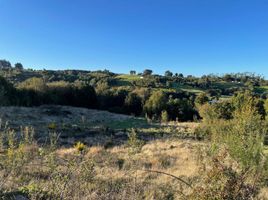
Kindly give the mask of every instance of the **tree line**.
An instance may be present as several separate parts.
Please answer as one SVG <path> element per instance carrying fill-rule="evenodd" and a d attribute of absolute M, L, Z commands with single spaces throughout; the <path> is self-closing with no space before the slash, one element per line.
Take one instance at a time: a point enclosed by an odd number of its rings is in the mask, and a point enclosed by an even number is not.
<path fill-rule="evenodd" d="M 73 106 L 97 109 L 107 110 L 112 112 L 138 116 L 144 116 L 151 120 L 162 121 L 192 121 L 200 118 L 201 116 L 205 118 L 209 117 L 214 118 L 231 119 L 233 113 L 236 108 L 243 100 L 245 95 L 256 97 L 255 106 L 261 116 L 265 116 L 266 110 L 268 107 L 268 101 L 251 92 L 236 93 L 233 97 L 227 100 L 217 100 L 210 97 L 205 93 L 195 94 L 182 91 L 165 91 L 153 88 L 135 87 L 130 90 L 123 87 L 110 87 L 108 83 L 102 80 L 92 85 L 88 83 L 79 81 L 72 83 L 61 81 L 47 83 L 41 78 L 34 77 L 22 82 L 15 87 L 4 78 L 0 76 L 0 99 L 1 105 L 30 106 L 39 106 L 45 104 L 52 104 Z M 203 113 L 206 113 L 206 117 Z"/>

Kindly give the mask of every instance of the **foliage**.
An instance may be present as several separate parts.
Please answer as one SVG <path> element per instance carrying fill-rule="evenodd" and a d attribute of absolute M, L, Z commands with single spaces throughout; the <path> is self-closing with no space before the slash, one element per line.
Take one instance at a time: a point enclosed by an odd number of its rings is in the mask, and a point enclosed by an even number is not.
<path fill-rule="evenodd" d="M 243 101 L 236 101 L 236 109 L 233 115 L 233 119 L 226 120 L 220 119 L 213 115 L 213 111 L 206 112 L 212 114 L 205 118 L 203 128 L 206 128 L 206 132 L 209 134 L 211 143 L 205 154 L 201 156 L 203 177 L 200 184 L 195 185 L 193 192 L 189 197 L 191 199 L 210 199 L 214 198 L 219 199 L 251 199 L 255 198 L 259 191 L 260 187 L 264 180 L 264 175 L 266 171 L 267 164 L 267 160 L 263 153 L 264 149 L 263 144 L 265 135 L 268 127 L 266 123 L 259 114 L 255 103 L 256 99 L 251 96 L 243 96 Z M 213 107 L 207 105 L 209 110 Z"/>
<path fill-rule="evenodd" d="M 23 69 L 23 65 L 20 63 L 16 63 L 14 67 L 16 67 L 14 68 L 20 71 L 24 70 Z"/>
<path fill-rule="evenodd" d="M 227 101 L 221 101 L 223 102 L 219 102 L 212 104 L 205 104 L 199 107 L 199 113 L 203 120 L 207 122 L 212 122 L 215 120 L 219 119 L 223 119 L 227 120 L 232 119 L 233 115 L 234 109 L 231 103 Z"/>
<path fill-rule="evenodd" d="M 127 141 L 129 148 L 130 146 L 130 153 L 132 154 L 139 153 L 141 151 L 143 144 L 144 146 L 144 141 L 143 141 L 139 139 L 138 140 L 137 132 L 136 130 L 132 128 L 130 133 L 128 135 L 128 143 Z"/>
<path fill-rule="evenodd" d="M 42 78 L 38 78 L 34 77 L 32 78 L 30 78 L 25 81 L 20 83 L 18 86 L 18 88 L 23 89 L 32 90 L 36 92 L 45 92 L 47 88 L 47 86 L 45 82 Z"/>
<path fill-rule="evenodd" d="M 82 153 L 84 150 L 85 152 L 86 146 L 85 144 L 81 142 L 77 142 L 74 147 L 76 148 L 79 153 Z"/>
<path fill-rule="evenodd" d="M 7 60 L 1 60 L 0 65 L 0 74 L 7 83 L 0 84 L 0 105 L 33 106 L 37 106 L 45 104 L 57 104 L 107 110 L 113 112 L 138 116 L 147 116 L 151 119 L 161 119 L 161 111 L 167 110 L 170 120 L 188 121 L 199 118 L 199 108 L 209 101 L 206 93 L 212 97 L 212 102 L 221 101 L 222 95 L 228 95 L 227 98 L 235 95 L 230 106 L 228 103 L 219 105 L 215 105 L 216 112 L 219 118 L 227 119 L 232 118 L 232 110 L 236 108 L 236 103 L 243 99 L 238 91 L 252 90 L 252 87 L 264 87 L 267 83 L 262 76 L 250 73 L 226 74 L 222 76 L 211 74 L 200 77 L 195 77 L 191 75 L 185 76 L 180 73 L 173 73 L 167 70 L 164 76 L 155 74 L 149 69 L 145 69 L 143 73 L 137 73 L 132 69 L 130 75 L 116 74 L 106 70 L 91 71 L 77 70 L 38 70 L 24 69 L 21 63 L 16 63 L 14 67 Z M 262 100 L 257 100 L 256 105 L 263 118 L 265 117 L 265 111 Z M 161 103 L 155 93 L 156 92 L 163 93 L 165 97 Z M 254 96 L 261 95 L 265 98 L 264 91 L 258 94 L 254 94 Z M 157 98 L 154 102 L 153 97 Z"/>
<path fill-rule="evenodd" d="M 209 102 L 209 99 L 205 93 L 201 93 L 196 97 L 195 101 L 195 105 L 197 106 L 201 106 Z"/>
<path fill-rule="evenodd" d="M 153 71 L 149 69 L 145 69 L 143 72 L 144 77 L 145 76 L 152 75 L 152 73 Z"/>
<path fill-rule="evenodd" d="M 164 110 L 164 111 L 161 112 L 161 122 L 165 122 L 165 123 L 169 121 L 169 119 L 168 112 Z"/>
<path fill-rule="evenodd" d="M 128 113 L 132 113 L 137 116 L 139 116 L 141 114 L 142 110 L 142 99 L 135 93 L 130 93 L 126 96 L 125 100 L 125 104 L 127 112 Z"/>
<path fill-rule="evenodd" d="M 148 117 L 150 118 L 154 118 L 158 119 L 161 114 L 162 110 L 165 110 L 166 108 L 166 104 L 167 98 L 163 91 L 154 91 L 147 102 L 146 102 L 144 106 L 144 110 Z"/>
<path fill-rule="evenodd" d="M 174 74 L 170 71 L 168 70 L 165 72 L 165 76 L 168 77 L 172 77 L 173 75 Z"/>

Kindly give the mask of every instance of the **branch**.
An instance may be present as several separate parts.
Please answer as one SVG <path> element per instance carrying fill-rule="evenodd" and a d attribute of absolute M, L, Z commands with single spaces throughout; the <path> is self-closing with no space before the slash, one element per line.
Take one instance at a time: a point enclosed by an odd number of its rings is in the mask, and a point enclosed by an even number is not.
<path fill-rule="evenodd" d="M 185 184 L 191 188 L 192 188 L 192 185 L 191 184 L 176 176 L 168 173 L 154 170 L 140 170 L 142 171 L 156 173 L 163 174 L 171 177 Z"/>

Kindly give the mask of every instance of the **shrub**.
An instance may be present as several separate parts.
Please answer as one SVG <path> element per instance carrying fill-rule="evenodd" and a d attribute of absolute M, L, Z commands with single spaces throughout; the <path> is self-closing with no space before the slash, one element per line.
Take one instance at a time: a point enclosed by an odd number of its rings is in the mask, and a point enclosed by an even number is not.
<path fill-rule="evenodd" d="M 52 130 L 55 130 L 57 128 L 57 124 L 55 122 L 51 122 L 53 123 L 48 124 L 48 128 Z"/>
<path fill-rule="evenodd" d="M 132 128 L 130 133 L 128 135 L 128 147 L 130 147 L 130 153 L 132 154 L 139 153 L 141 150 L 144 144 L 144 141 L 143 141 L 139 139 L 138 139 L 136 130 Z"/>
<path fill-rule="evenodd" d="M 188 198 L 193 199 L 253 199 L 257 194 L 264 179 L 264 174 L 266 169 L 267 161 L 263 153 L 263 146 L 264 136 L 267 131 L 267 125 L 265 121 L 263 121 L 254 103 L 255 99 L 249 96 L 240 102 L 233 114 L 233 119 L 227 120 L 219 119 L 209 116 L 212 120 L 203 122 L 203 126 L 205 130 L 210 136 L 211 144 L 204 156 L 202 158 L 203 166 L 202 164 L 203 175 L 200 184 L 195 185 L 193 192 Z"/>
<path fill-rule="evenodd" d="M 149 99 L 146 102 L 144 106 L 144 110 L 148 117 L 152 119 L 154 116 L 159 119 L 160 115 L 161 117 L 161 112 L 166 109 L 166 106 L 167 98 L 164 92 L 160 91 L 157 91 L 153 92 Z"/>
<path fill-rule="evenodd" d="M 161 114 L 161 122 L 164 122 L 165 123 L 169 121 L 169 117 L 167 111 L 162 111 Z"/>
<path fill-rule="evenodd" d="M 77 142 L 74 147 L 76 148 L 79 153 L 83 153 L 81 152 L 85 151 L 86 147 L 86 145 L 81 142 Z"/>

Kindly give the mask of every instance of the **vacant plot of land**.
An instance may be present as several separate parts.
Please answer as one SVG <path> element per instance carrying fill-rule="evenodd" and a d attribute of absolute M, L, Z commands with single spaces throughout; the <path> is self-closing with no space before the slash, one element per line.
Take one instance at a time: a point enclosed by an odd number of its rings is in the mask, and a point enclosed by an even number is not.
<path fill-rule="evenodd" d="M 106 111 L 102 111 L 83 108 L 79 108 L 67 106 L 52 106 L 31 107 L 0 107 L 1 128 L 4 129 L 7 127 L 12 129 L 19 133 L 22 127 L 31 127 L 34 129 L 36 137 L 40 142 L 44 142 L 52 132 L 60 135 L 60 143 L 63 145 L 72 145 L 78 141 L 82 141 L 90 146 L 95 145 L 102 145 L 111 141 L 116 145 L 121 143 L 127 140 L 129 131 L 132 128 L 139 129 L 139 133 L 140 137 L 147 141 L 153 140 L 167 136 L 177 136 L 180 138 L 193 138 L 194 128 L 196 127 L 196 123 L 172 123 L 166 124 L 148 123 L 145 119 L 124 115 L 111 113 Z"/>

